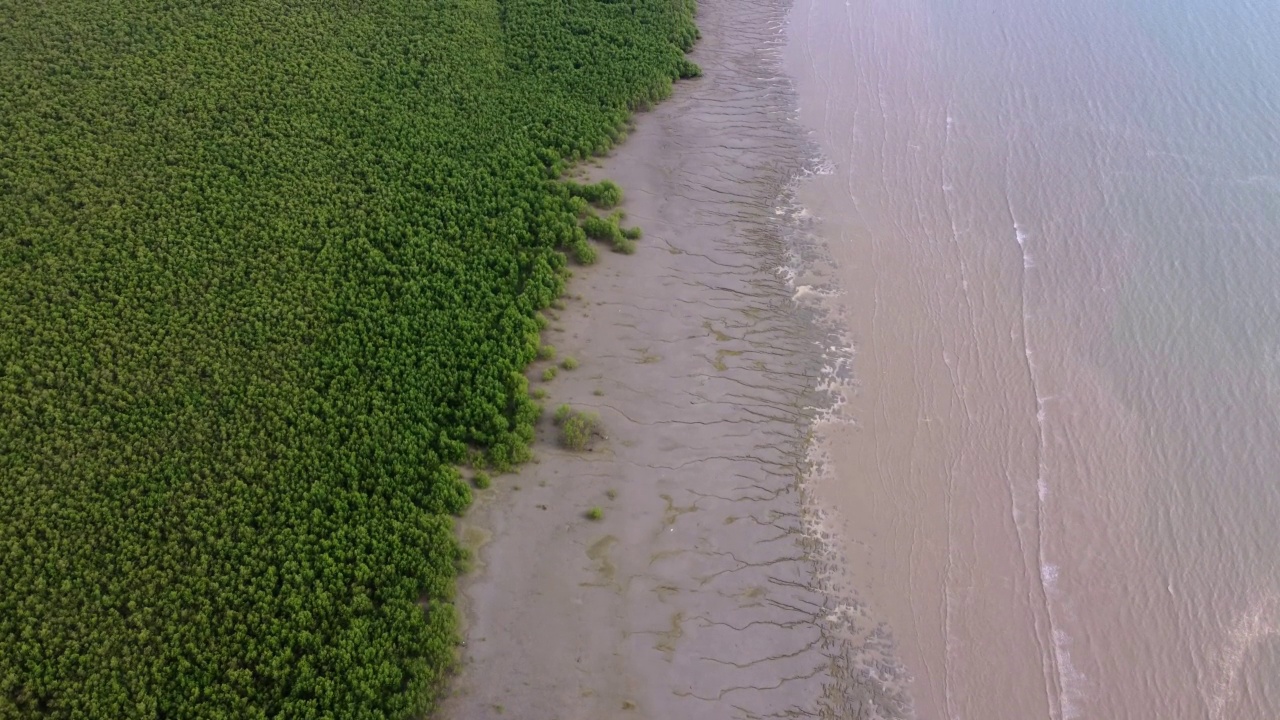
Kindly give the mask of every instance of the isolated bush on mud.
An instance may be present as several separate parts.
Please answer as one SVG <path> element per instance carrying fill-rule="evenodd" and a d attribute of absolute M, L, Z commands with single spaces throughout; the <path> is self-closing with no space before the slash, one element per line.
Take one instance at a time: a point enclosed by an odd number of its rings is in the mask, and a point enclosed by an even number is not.
<path fill-rule="evenodd" d="M 554 424 L 559 428 L 559 441 L 562 446 L 568 449 L 578 451 L 586 449 L 590 444 L 592 437 L 598 432 L 599 424 L 598 416 L 594 413 L 576 410 L 564 404 L 558 407 L 553 417 Z"/>

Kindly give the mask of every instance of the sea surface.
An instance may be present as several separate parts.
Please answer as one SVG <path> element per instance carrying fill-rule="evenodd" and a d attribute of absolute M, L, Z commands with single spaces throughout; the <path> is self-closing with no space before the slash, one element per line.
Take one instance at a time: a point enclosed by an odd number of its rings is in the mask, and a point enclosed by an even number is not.
<path fill-rule="evenodd" d="M 800 185 L 797 199 L 831 262 L 806 288 L 827 299 L 834 351 L 844 346 L 849 373 L 833 376 L 843 401 L 817 429 L 814 489 L 841 556 L 851 635 L 863 648 L 864 716 L 989 720 L 1042 718 L 1268 720 L 1280 717 L 1280 3 L 1264 0 L 796 0 L 789 19 L 785 63 L 799 97 L 799 119 L 824 162 L 818 174 Z"/>

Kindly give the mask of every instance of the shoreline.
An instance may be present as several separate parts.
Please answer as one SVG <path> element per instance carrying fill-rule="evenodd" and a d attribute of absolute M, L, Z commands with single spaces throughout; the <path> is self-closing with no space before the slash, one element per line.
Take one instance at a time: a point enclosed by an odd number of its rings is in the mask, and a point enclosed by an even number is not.
<path fill-rule="evenodd" d="M 823 562 L 805 515 L 808 436 L 823 374 L 822 332 L 812 309 L 795 301 L 792 280 L 778 270 L 795 263 L 795 216 L 777 208 L 805 168 L 808 145 L 795 123 L 791 85 L 781 76 L 788 2 L 748 3 L 738 0 L 703 0 L 697 18 L 703 37 L 689 57 L 704 69 L 703 78 L 678 82 L 671 98 L 635 118 L 631 136 L 598 164 L 580 164 L 587 180 L 611 179 L 624 189 L 627 221 L 646 233 L 631 257 L 602 250 L 595 266 L 576 268 L 561 311 L 549 311 L 544 341 L 581 364 L 546 383 L 539 378 L 548 360 L 530 366 L 531 387 L 547 390 L 532 462 L 496 479 L 458 526 L 464 544 L 476 551 L 476 569 L 458 583 L 466 640 L 459 669 L 434 717 L 461 719 L 514 714 L 524 718 L 612 717 L 753 717 L 795 712 L 822 717 L 861 717 L 847 641 L 829 627 L 837 606 L 818 590 Z M 549 410 L 563 404 L 600 414 L 602 432 L 588 452 L 558 448 Z M 596 505 L 604 510 L 599 521 L 586 516 Z"/>

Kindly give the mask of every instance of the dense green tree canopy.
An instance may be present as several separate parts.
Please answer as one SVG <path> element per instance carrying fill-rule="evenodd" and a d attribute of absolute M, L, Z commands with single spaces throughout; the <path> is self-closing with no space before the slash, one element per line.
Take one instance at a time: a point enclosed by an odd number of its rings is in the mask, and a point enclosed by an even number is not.
<path fill-rule="evenodd" d="M 574 190 L 556 182 L 565 161 L 597 152 L 615 140 L 630 108 L 662 98 L 675 78 L 697 73 L 682 53 L 694 41 L 691 0 L 42 0 L 0 0 L 0 718 L 408 718 L 428 708 L 457 644 L 452 589 L 458 558 L 451 520 L 470 500 L 454 466 L 475 448 L 501 466 L 523 458 L 535 415 L 521 371 L 538 350 L 535 313 L 559 293 L 565 249 L 583 242 Z"/>

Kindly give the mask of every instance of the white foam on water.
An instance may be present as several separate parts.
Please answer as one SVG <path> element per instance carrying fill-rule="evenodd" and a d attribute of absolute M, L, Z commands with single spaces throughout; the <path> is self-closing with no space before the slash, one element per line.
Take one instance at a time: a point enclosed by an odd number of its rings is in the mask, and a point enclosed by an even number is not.
<path fill-rule="evenodd" d="M 1053 640 L 1053 649 L 1060 674 L 1065 680 L 1060 703 L 1060 710 L 1063 718 L 1068 719 L 1081 717 L 1080 703 L 1085 697 L 1084 688 L 1087 683 L 1087 679 L 1073 664 L 1070 652 L 1071 639 L 1069 635 L 1061 630 L 1054 630 L 1052 634 Z"/>
<path fill-rule="evenodd" d="M 843 291 L 833 285 L 811 283 L 803 281 L 816 266 L 830 266 L 831 261 L 823 252 L 822 240 L 816 233 L 820 220 L 797 199 L 801 184 L 814 178 L 834 173 L 836 166 L 815 147 L 812 154 L 803 167 L 784 188 L 774 209 L 774 214 L 782 218 L 792 236 L 784 264 L 776 269 L 776 273 L 785 283 L 793 302 L 816 312 L 824 337 L 819 343 L 822 367 L 816 389 L 822 399 L 819 405 L 805 408 L 813 413 L 815 430 L 828 424 L 857 424 L 846 412 L 849 396 L 858 389 L 852 374 L 856 348 L 841 324 L 833 321 Z"/>
<path fill-rule="evenodd" d="M 1040 567 L 1041 573 L 1041 579 L 1048 590 L 1056 590 L 1056 586 L 1059 570 L 1057 566 L 1053 564 L 1045 564 Z"/>
<path fill-rule="evenodd" d="M 1051 491 L 1044 457 L 1047 445 L 1047 416 L 1046 403 L 1051 397 L 1041 394 L 1039 376 L 1031 347 L 1030 332 L 1032 321 L 1028 299 L 1029 270 L 1035 267 L 1028 248 L 1029 235 L 1019 222 L 1006 191 L 1006 200 L 1014 237 L 1023 260 L 1023 271 L 1020 281 L 1022 316 L 1021 338 L 1023 345 L 1028 383 L 1034 404 L 1037 429 L 1036 463 L 1037 469 L 1035 484 L 1037 497 L 1033 521 L 1042 594 L 1044 601 L 1044 616 L 1048 626 L 1049 662 L 1046 668 L 1046 688 L 1050 695 L 1052 716 L 1064 720 L 1078 717 L 1089 683 L 1088 678 L 1074 666 L 1070 653 L 1071 637 L 1063 628 L 1054 605 L 1061 607 L 1066 601 L 1059 589 L 1059 567 L 1047 559 L 1045 525 Z"/>
<path fill-rule="evenodd" d="M 793 302 L 801 303 L 807 300 L 815 300 L 831 299 L 839 296 L 841 293 L 837 290 L 810 285 L 797 285 L 792 295 Z"/>
<path fill-rule="evenodd" d="M 1079 717 L 1081 713 L 1080 706 L 1086 695 L 1085 690 L 1088 685 L 1088 678 L 1074 666 L 1071 654 L 1072 637 L 1058 626 L 1050 630 L 1051 647 L 1060 681 L 1059 713 L 1064 720 Z M 1047 596 L 1051 601 L 1061 603 L 1065 601 L 1059 587 L 1060 567 L 1052 563 L 1044 563 L 1040 569 L 1041 581 Z"/>
<path fill-rule="evenodd" d="M 854 369 L 857 351 L 843 324 L 838 321 L 842 291 L 834 285 L 813 281 L 817 269 L 829 270 L 832 264 L 817 230 L 821 220 L 799 202 L 797 195 L 801 183 L 834 173 L 835 165 L 816 151 L 783 190 L 773 213 L 785 224 L 790 241 L 785 260 L 776 271 L 796 305 L 813 313 L 819 334 L 815 341 L 820 357 L 819 376 L 815 385 L 817 402 L 805 409 L 811 416 L 810 438 L 805 447 L 801 484 L 803 533 L 815 563 L 817 588 L 830 602 L 821 619 L 826 631 L 846 642 L 848 651 L 842 658 L 854 683 L 865 687 L 857 694 L 868 693 L 889 706 L 860 704 L 861 716 L 873 720 L 897 720 L 912 716 L 907 688 L 912 678 L 897 657 L 891 630 L 871 616 L 847 572 L 841 517 L 817 502 L 815 487 L 836 481 L 832 460 L 819 439 L 836 426 L 858 426 L 850 411 L 849 399 L 859 391 Z M 835 273 L 825 272 L 820 277 L 832 277 Z"/>
<path fill-rule="evenodd" d="M 801 488 L 804 510 L 802 523 L 804 535 L 812 547 L 810 552 L 815 561 L 817 587 L 831 602 L 821 619 L 827 631 L 847 643 L 850 652 L 841 658 L 855 682 L 875 689 L 863 691 L 875 697 L 888 699 L 899 708 L 862 705 L 860 718 L 871 720 L 900 720 L 914 715 L 909 708 L 907 689 L 913 678 L 896 656 L 892 634 L 886 626 L 871 616 L 869 609 L 861 600 L 846 571 L 846 560 L 840 549 L 843 545 L 841 518 L 831 510 L 818 504 L 813 496 L 811 483 L 835 481 L 831 457 L 816 442 L 810 442 L 806 451 L 807 472 Z"/>
<path fill-rule="evenodd" d="M 1269 592 L 1253 600 L 1230 627 L 1217 654 L 1216 676 L 1211 686 L 1203 689 L 1208 701 L 1210 720 L 1231 720 L 1230 711 L 1240 692 L 1241 678 L 1247 655 L 1252 649 L 1272 638 L 1280 636 L 1280 593 Z"/>

